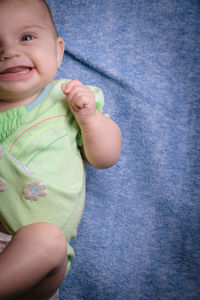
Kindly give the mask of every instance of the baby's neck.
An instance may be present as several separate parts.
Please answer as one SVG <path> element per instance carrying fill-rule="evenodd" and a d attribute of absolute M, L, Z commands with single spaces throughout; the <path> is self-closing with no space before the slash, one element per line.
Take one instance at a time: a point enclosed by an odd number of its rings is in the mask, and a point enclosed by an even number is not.
<path fill-rule="evenodd" d="M 7 100 L 0 100 L 0 113 L 1 113 L 16 107 L 24 106 L 32 102 L 40 93 L 39 91 L 38 93 L 32 96 L 25 99 L 21 99 Z"/>

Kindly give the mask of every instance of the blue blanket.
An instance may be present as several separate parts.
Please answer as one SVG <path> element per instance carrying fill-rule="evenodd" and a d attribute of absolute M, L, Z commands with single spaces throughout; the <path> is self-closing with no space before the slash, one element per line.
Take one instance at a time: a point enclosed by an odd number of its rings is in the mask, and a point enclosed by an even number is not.
<path fill-rule="evenodd" d="M 79 0 L 49 0 L 59 34 L 65 39 L 66 49 L 63 62 L 57 77 L 79 79 L 85 84 L 98 85 L 105 94 L 105 110 L 120 126 L 123 137 L 122 153 L 120 161 L 112 168 L 105 170 L 96 170 L 88 165 L 87 186 L 87 199 L 85 211 L 78 232 L 78 237 L 72 243 L 76 253 L 71 270 L 61 286 L 60 300 L 127 300 L 148 299 L 177 300 L 200 299 L 200 142 L 199 134 L 200 130 L 200 4 L 199 0 Z"/>

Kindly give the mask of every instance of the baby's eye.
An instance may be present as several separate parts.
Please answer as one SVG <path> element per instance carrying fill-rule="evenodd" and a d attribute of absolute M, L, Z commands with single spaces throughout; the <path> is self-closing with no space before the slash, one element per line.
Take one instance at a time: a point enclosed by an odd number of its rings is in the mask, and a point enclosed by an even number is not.
<path fill-rule="evenodd" d="M 29 41 L 33 39 L 33 36 L 29 34 L 25 34 L 27 35 L 22 36 L 21 41 Z"/>

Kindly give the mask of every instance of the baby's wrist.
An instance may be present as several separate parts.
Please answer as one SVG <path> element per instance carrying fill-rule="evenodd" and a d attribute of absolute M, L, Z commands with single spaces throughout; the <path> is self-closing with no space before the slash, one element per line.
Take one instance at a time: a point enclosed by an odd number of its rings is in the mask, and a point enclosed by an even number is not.
<path fill-rule="evenodd" d="M 100 114 L 98 110 L 96 110 L 94 114 L 90 116 L 83 117 L 81 120 L 77 120 L 80 128 L 82 129 L 80 130 L 84 130 L 87 129 L 85 130 L 92 128 L 97 121 L 98 123 L 99 118 L 99 114 Z"/>

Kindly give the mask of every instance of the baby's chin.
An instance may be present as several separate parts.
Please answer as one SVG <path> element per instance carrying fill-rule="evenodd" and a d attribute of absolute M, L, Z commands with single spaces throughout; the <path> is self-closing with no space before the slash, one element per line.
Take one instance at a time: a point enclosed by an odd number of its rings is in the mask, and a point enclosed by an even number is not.
<path fill-rule="evenodd" d="M 1 108 L 0 109 L 2 113 L 2 110 L 7 110 L 15 107 L 24 106 L 30 103 L 40 94 L 41 90 L 37 90 L 32 92 L 28 91 L 29 92 L 25 91 L 23 92 L 21 91 L 16 90 L 14 91 L 9 91 L 9 93 L 1 93 L 1 90 L 0 93 L 0 104 Z"/>

